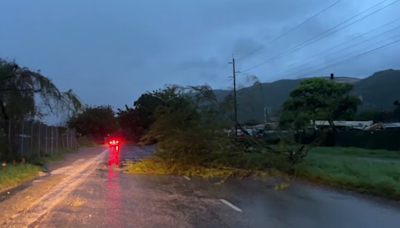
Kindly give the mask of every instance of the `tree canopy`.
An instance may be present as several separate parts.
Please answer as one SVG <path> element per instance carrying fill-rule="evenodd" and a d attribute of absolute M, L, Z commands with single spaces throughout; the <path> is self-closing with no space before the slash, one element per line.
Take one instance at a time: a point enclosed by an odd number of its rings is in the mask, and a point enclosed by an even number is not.
<path fill-rule="evenodd" d="M 310 120 L 327 120 L 331 122 L 334 120 L 353 120 L 361 101 L 358 96 L 351 93 L 353 85 L 349 83 L 336 82 L 321 78 L 312 78 L 301 81 L 299 85 L 290 94 L 289 99 L 284 102 L 282 109 L 282 114 L 280 118 L 280 126 L 289 126 L 297 128 L 301 128 L 310 123 Z"/>
<path fill-rule="evenodd" d="M 115 133 L 118 129 L 115 113 L 111 106 L 106 105 L 100 106 L 91 106 L 87 105 L 81 112 L 76 114 L 69 119 L 67 123 L 69 128 L 74 128 L 77 132 L 83 136 L 89 136 L 93 137 L 96 141 L 100 141 L 108 134 Z"/>
<path fill-rule="evenodd" d="M 134 102 L 132 108 L 125 104 L 125 109 L 118 109 L 117 113 L 117 120 L 121 129 L 125 133 L 126 137 L 134 141 L 138 141 L 147 133 L 151 126 L 156 120 L 154 116 L 157 109 L 161 106 L 168 106 L 172 100 L 177 98 L 180 93 L 177 86 L 169 86 L 164 89 L 156 90 L 151 92 L 147 92 L 143 94 Z"/>
<path fill-rule="evenodd" d="M 40 71 L 33 71 L 26 67 L 21 67 L 15 62 L 0 58 L 0 117 L 1 129 L 6 136 L 14 133 L 8 129 L 13 129 L 11 124 L 18 121 L 31 120 L 35 118 L 41 119 L 45 115 L 50 113 L 58 115 L 62 114 L 66 116 L 71 115 L 80 110 L 82 105 L 78 97 L 70 89 L 66 92 L 60 91 L 57 87 L 49 78 L 42 75 Z M 9 145 L 7 153 L 1 153 L 4 158 L 15 156 L 16 146 L 14 137 L 8 137 L 11 141 L 6 140 Z"/>
<path fill-rule="evenodd" d="M 0 98 L 2 102 L 0 102 L 2 118 L 7 119 L 10 117 L 32 117 L 36 115 L 42 116 L 46 110 L 54 114 L 60 114 L 73 113 L 79 110 L 82 106 L 82 105 L 77 95 L 70 90 L 66 92 L 61 92 L 51 80 L 40 73 L 40 71 L 33 71 L 26 67 L 21 67 L 14 62 L 7 61 L 0 58 Z M 35 95 L 38 95 L 40 103 L 35 103 Z"/>

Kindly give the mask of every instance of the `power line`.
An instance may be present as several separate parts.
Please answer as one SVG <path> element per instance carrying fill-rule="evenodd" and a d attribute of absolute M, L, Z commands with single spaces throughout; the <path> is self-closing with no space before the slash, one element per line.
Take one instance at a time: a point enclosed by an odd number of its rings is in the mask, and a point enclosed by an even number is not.
<path fill-rule="evenodd" d="M 384 40 L 382 40 L 372 45 L 373 46 L 383 43 L 389 40 L 394 40 L 392 39 L 400 36 L 400 33 L 396 35 L 388 38 Z M 351 55 L 358 52 L 364 50 L 362 49 L 366 49 L 364 48 L 360 49 L 356 50 L 358 51 L 354 51 L 350 53 L 348 53 L 343 56 L 342 57 Z M 324 63 L 320 64 L 318 65 L 324 65 Z"/>
<path fill-rule="evenodd" d="M 318 41 L 351 25 L 362 20 L 371 15 L 391 5 L 387 5 L 359 19 L 350 24 L 339 29 L 331 33 L 326 36 L 321 37 L 319 36 L 323 35 L 332 30 L 359 16 L 372 9 L 382 4 L 388 0 L 384 0 L 363 11 L 338 24 L 323 32 L 298 45 L 295 47 L 285 51 L 278 55 L 273 57 L 268 60 L 254 66 L 243 71 L 241 72 L 245 72 L 259 67 L 271 61 L 281 57 L 285 56 L 309 45 Z M 395 2 L 391 3 L 392 4 L 400 0 L 396 0 Z M 310 44 L 310 41 L 314 41 L 312 42 Z M 320 37 L 319 39 L 317 38 Z M 316 39 L 318 40 L 313 40 Z"/>
<path fill-rule="evenodd" d="M 241 59 L 251 55 L 260 50 L 266 46 L 274 42 L 288 34 L 293 31 L 297 29 L 318 16 L 336 5 L 342 1 L 343 0 L 339 0 L 334 3 L 316 14 L 309 18 L 304 21 L 298 25 L 296 26 L 284 33 L 272 40 L 256 49 L 245 55 L 238 58 L 236 59 Z"/>
<path fill-rule="evenodd" d="M 390 47 L 400 44 L 400 39 L 399 39 L 390 43 L 383 45 L 379 47 L 366 52 L 360 54 L 349 58 L 338 62 L 324 67 L 318 69 L 308 73 L 304 75 L 299 76 L 298 78 L 300 78 L 312 73 L 316 72 L 320 70 L 325 69 L 329 67 L 335 66 L 337 65 L 348 61 L 357 59 L 366 55 L 371 54 L 378 51 L 383 50 Z"/>
<path fill-rule="evenodd" d="M 343 29 L 372 15 L 396 3 L 400 1 L 400 0 L 396 0 L 390 4 L 386 5 L 381 8 L 370 13 L 362 17 L 343 27 L 316 40 L 313 39 L 315 39 L 322 35 L 343 24 L 351 20 L 368 11 L 387 1 L 388 0 L 384 0 L 379 3 L 344 21 L 333 27 L 314 37 L 302 43 L 294 48 L 288 50 L 276 56 L 271 58 L 268 60 L 254 66 L 243 71 L 241 72 L 245 72 L 254 69 L 263 65 L 271 61 L 284 56 L 288 54 L 292 53 L 318 41 L 331 35 Z M 309 42 L 313 40 L 315 41 L 311 42 Z"/>
<path fill-rule="evenodd" d="M 345 59 L 340 61 L 311 71 L 306 73 L 299 76 L 297 76 L 297 78 L 301 78 L 311 74 L 327 68 L 338 65 L 342 63 L 357 59 L 366 55 L 374 53 L 378 51 L 386 49 L 397 45 L 400 44 L 400 39 L 394 41 L 383 45 L 368 51 L 362 53 Z"/>
<path fill-rule="evenodd" d="M 400 25 L 396 27 L 384 32 L 377 35 L 368 39 L 362 41 L 353 45 L 352 48 L 359 45 L 371 40 L 372 40 L 383 35 L 387 33 L 395 30 L 400 28 Z M 322 57 L 320 58 L 325 58 L 341 52 L 347 50 L 348 50 L 348 48 L 344 48 L 329 54 Z M 324 53 L 328 51 L 328 50 L 332 50 L 334 48 L 330 48 L 328 49 L 323 51 L 309 58 L 311 59 L 315 57 L 319 56 Z M 396 36 L 388 38 L 388 39 L 382 40 L 377 43 L 373 44 L 374 45 L 378 44 L 389 39 L 396 37 L 397 35 Z M 293 64 L 289 66 L 291 69 L 295 69 L 299 67 L 290 67 L 295 65 L 296 64 Z M 314 62 L 312 61 L 308 61 L 308 62 L 303 64 L 303 65 Z M 336 47 L 348 42 L 349 41 L 346 41 L 341 44 L 336 46 Z M 376 30 L 375 28 L 374 30 Z M 368 31 L 367 33 L 369 33 Z M 280 72 L 282 72 L 281 70 Z"/>
<path fill-rule="evenodd" d="M 343 56 L 337 59 L 341 59 L 343 57 L 350 56 L 354 54 L 359 52 L 360 51 L 367 49 L 365 48 L 361 48 L 363 49 L 359 49 L 350 53 L 348 53 Z M 398 35 L 391 37 L 388 39 L 378 42 L 372 45 L 374 46 L 388 40 L 392 40 L 390 39 L 400 36 L 400 34 L 396 34 Z M 322 68 L 319 69 L 323 69 L 331 66 L 333 65 L 328 65 L 330 66 L 326 66 Z M 321 64 L 317 64 L 317 66 L 320 65 L 325 65 L 325 63 L 319 63 Z M 347 59 L 346 60 L 353 58 L 355 57 L 353 56 L 354 57 L 350 57 Z M 378 49 L 383 46 L 379 46 L 381 47 L 376 48 Z M 361 54 L 359 55 L 361 55 L 365 53 L 365 52 Z M 391 44 L 393 43 L 389 43 L 389 45 Z M 367 51 L 368 53 L 371 51 Z M 312 68 L 314 67 L 310 67 L 308 68 Z M 319 70 L 314 70 L 317 71 Z M 292 74 L 294 73 L 289 73 Z M 262 75 L 265 76 L 267 75 Z M 386 45 L 382 45 L 384 46 Z M 375 50 L 374 48 L 373 50 Z M 356 56 L 358 56 L 357 54 Z M 312 72 L 314 72 L 313 70 Z"/>
<path fill-rule="evenodd" d="M 368 34 L 376 31 L 384 27 L 400 20 L 400 18 L 398 18 L 396 19 L 378 27 L 367 32 L 352 38 L 341 43 L 337 45 L 327 49 L 309 58 L 317 57 L 315 56 L 317 56 L 323 53 L 327 52 L 345 44 L 351 41 L 355 40 L 364 36 Z M 398 26 L 394 28 L 378 35 L 372 38 L 376 38 L 376 37 L 387 33 L 388 32 L 392 31 L 399 28 L 399 26 Z M 370 40 L 369 38 L 368 40 Z"/>

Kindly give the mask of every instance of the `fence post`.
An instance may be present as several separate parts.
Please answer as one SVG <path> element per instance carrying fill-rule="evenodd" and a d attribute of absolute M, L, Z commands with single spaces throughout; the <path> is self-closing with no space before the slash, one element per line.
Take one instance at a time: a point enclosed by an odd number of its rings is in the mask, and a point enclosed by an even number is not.
<path fill-rule="evenodd" d="M 53 140 L 54 136 L 53 132 L 54 128 L 53 130 L 54 127 L 52 125 L 51 130 L 51 153 L 52 155 L 54 151 L 53 148 Z"/>
<path fill-rule="evenodd" d="M 34 122 L 33 120 L 31 125 L 30 140 L 31 138 L 30 145 L 30 156 L 32 156 L 34 152 L 33 143 L 34 138 L 33 133 L 34 135 L 33 131 L 34 133 Z"/>
<path fill-rule="evenodd" d="M 8 121 L 9 122 L 8 129 L 8 143 L 9 141 L 8 145 L 11 145 L 11 128 L 12 122 L 10 118 Z"/>
<path fill-rule="evenodd" d="M 20 143 L 21 145 L 21 147 L 19 148 L 21 151 L 21 155 L 23 156 L 25 152 L 24 149 L 24 125 L 25 121 L 22 121 L 21 128 L 21 134 L 18 134 L 17 140 L 18 139 L 17 143 Z"/>
<path fill-rule="evenodd" d="M 61 137 L 62 149 L 65 149 L 65 145 L 63 133 L 61 133 L 60 136 Z"/>
<path fill-rule="evenodd" d="M 74 145 L 72 131 L 70 128 L 69 132 L 70 136 L 70 140 L 71 150 L 75 149 L 74 148 Z"/>
<path fill-rule="evenodd" d="M 48 135 L 47 132 L 48 134 L 47 124 L 45 124 L 45 154 L 48 155 L 48 139 L 47 141 L 48 137 Z"/>
<path fill-rule="evenodd" d="M 69 129 L 67 129 L 65 134 L 66 136 L 66 142 L 67 148 L 69 151 L 70 147 L 69 132 Z"/>
<path fill-rule="evenodd" d="M 58 127 L 55 128 L 56 132 L 55 134 L 56 134 L 55 138 L 56 142 L 55 140 L 56 147 L 56 150 L 59 151 L 58 144 L 58 139 L 59 135 L 58 128 Z"/>
<path fill-rule="evenodd" d="M 38 136 L 37 140 L 38 138 L 38 157 L 40 157 L 41 143 L 41 123 L 39 120 L 39 125 Z"/>
<path fill-rule="evenodd" d="M 75 150 L 77 148 L 76 137 L 75 133 L 75 129 L 72 129 L 72 139 L 74 147 Z"/>
<path fill-rule="evenodd" d="M 64 148 L 69 149 L 68 133 L 68 129 L 67 129 L 64 134 L 65 134 L 65 145 L 66 147 Z"/>
<path fill-rule="evenodd" d="M 69 137 L 71 141 L 71 148 L 72 150 L 75 149 L 74 136 L 73 138 L 74 134 L 73 136 L 73 131 L 71 130 L 69 131 L 70 137 Z"/>

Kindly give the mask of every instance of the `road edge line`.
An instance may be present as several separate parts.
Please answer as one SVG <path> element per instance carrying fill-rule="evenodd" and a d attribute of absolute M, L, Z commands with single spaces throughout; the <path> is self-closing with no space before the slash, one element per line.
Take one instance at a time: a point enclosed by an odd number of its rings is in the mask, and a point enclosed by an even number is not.
<path fill-rule="evenodd" d="M 243 211 L 238 207 L 234 205 L 228 201 L 224 199 L 220 199 L 220 201 L 230 207 L 236 211 L 241 212 Z"/>

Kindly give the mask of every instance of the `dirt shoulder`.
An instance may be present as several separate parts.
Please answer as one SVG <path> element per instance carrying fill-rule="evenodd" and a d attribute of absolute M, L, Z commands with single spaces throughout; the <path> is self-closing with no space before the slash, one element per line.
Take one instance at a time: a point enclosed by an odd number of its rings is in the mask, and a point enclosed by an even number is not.
<path fill-rule="evenodd" d="M 69 172 L 74 169 L 75 165 L 80 163 L 97 155 L 104 151 L 105 147 L 93 147 L 89 148 L 82 148 L 77 152 L 66 155 L 62 161 L 46 164 L 46 168 L 50 171 L 51 175 L 36 178 L 36 179 L 28 181 L 20 185 L 2 192 L 0 194 L 0 216 L 0 221 L 7 221 L 14 215 L 30 207 L 35 201 L 48 192 L 67 177 Z"/>

